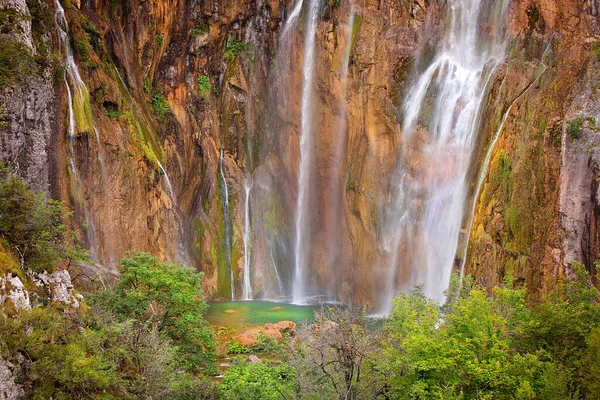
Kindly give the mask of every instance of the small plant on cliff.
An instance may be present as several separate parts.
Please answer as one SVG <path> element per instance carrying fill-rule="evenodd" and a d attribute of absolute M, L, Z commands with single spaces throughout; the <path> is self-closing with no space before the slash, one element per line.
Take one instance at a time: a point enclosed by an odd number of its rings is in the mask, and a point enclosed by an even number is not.
<path fill-rule="evenodd" d="M 34 59 L 28 47 L 24 44 L 12 38 L 3 38 L 0 47 L 0 88 L 5 86 L 20 78 L 24 78 L 31 74 L 35 66 Z"/>
<path fill-rule="evenodd" d="M 209 93 L 210 95 L 211 85 L 210 81 L 207 75 L 199 75 L 197 79 L 198 83 L 198 88 L 201 95 L 205 100 L 208 99 Z"/>
<path fill-rule="evenodd" d="M 170 110 L 170 106 L 168 102 L 164 98 L 163 94 L 159 90 L 155 90 L 152 95 L 150 102 L 152 109 L 153 113 L 162 119 Z"/>
<path fill-rule="evenodd" d="M 584 120 L 583 118 L 576 118 L 571 121 L 567 127 L 567 132 L 571 138 L 575 140 L 580 138 L 581 136 L 582 131 L 582 127 Z"/>
<path fill-rule="evenodd" d="M 240 53 L 248 55 L 250 52 L 250 47 L 248 43 L 241 41 L 236 41 L 230 34 L 226 40 L 224 51 L 224 59 L 228 62 L 233 62 Z"/>
<path fill-rule="evenodd" d="M 164 40 L 164 35 L 159 34 L 155 35 L 155 37 L 159 48 L 162 48 Z"/>
<path fill-rule="evenodd" d="M 587 120 L 588 124 L 588 129 L 595 131 L 599 130 L 596 124 L 596 119 L 592 116 L 587 117 L 578 117 L 570 121 L 567 127 L 567 132 L 571 138 L 575 140 L 581 138 L 583 127 L 583 125 Z"/>

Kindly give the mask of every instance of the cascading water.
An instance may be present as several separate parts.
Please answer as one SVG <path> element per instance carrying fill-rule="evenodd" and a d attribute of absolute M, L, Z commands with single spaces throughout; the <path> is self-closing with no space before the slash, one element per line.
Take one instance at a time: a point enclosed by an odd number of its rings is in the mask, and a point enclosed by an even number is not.
<path fill-rule="evenodd" d="M 230 216 L 230 211 L 228 187 L 224 170 L 224 150 L 220 148 L 219 169 L 221 177 L 221 184 L 223 200 L 224 230 L 225 240 L 226 266 L 229 272 L 230 277 L 231 295 L 231 300 L 236 301 L 234 274 L 231 259 L 231 245 L 232 235 L 231 228 L 232 224 Z"/>
<path fill-rule="evenodd" d="M 252 187 L 252 183 L 251 178 L 247 178 L 244 184 L 244 233 L 243 237 L 244 257 L 243 291 L 243 300 L 252 300 L 252 289 L 250 279 L 251 258 L 250 235 L 250 195 Z"/>
<path fill-rule="evenodd" d="M 307 223 L 309 202 L 308 202 L 313 146 L 312 117 L 315 46 L 316 38 L 316 31 L 321 0 L 311 0 L 308 8 L 307 23 L 305 34 L 305 43 L 303 61 L 303 80 L 301 106 L 301 129 L 299 141 L 300 145 L 300 156 L 298 182 L 298 196 L 295 219 L 295 239 L 294 254 L 295 260 L 293 290 L 293 303 L 304 303 L 306 294 L 308 231 Z"/>
<path fill-rule="evenodd" d="M 478 137 L 480 115 L 489 84 L 496 68 L 503 59 L 505 47 L 500 27 L 509 1 L 498 2 L 492 9 L 478 0 L 451 0 L 448 5 L 451 16 L 450 25 L 437 55 L 409 90 L 404 108 L 403 139 L 398 173 L 392 190 L 394 198 L 390 211 L 383 247 L 387 254 L 387 265 L 383 278 L 388 282 L 384 302 L 384 311 L 389 311 L 391 299 L 399 290 L 419 283 L 424 285 L 424 292 L 430 298 L 443 301 L 453 267 L 469 189 L 468 174 Z M 486 35 L 479 28 L 485 18 L 497 30 Z"/>
<path fill-rule="evenodd" d="M 74 190 L 80 191 L 78 171 L 75 162 L 73 142 L 75 138 L 77 120 L 75 116 L 74 108 L 77 107 L 80 113 L 87 113 L 98 144 L 100 143 L 99 136 L 97 131 L 93 124 L 91 113 L 91 109 L 89 109 L 89 93 L 87 88 L 81 77 L 73 56 L 73 51 L 70 42 L 68 33 L 69 29 L 64 10 L 59 0 L 55 0 L 55 13 L 54 17 L 59 46 L 59 52 L 64 55 L 63 64 L 65 69 L 64 74 L 64 79 L 67 96 L 68 118 L 68 131 L 69 147 L 67 150 L 67 156 L 70 169 L 73 175 L 74 185 Z M 103 269 L 99 262 L 96 240 L 96 235 L 94 225 L 91 219 L 84 199 L 82 198 L 82 208 L 86 224 L 86 236 L 92 259 L 98 268 Z M 104 161 L 99 151 L 98 158 L 102 175 L 104 175 Z"/>

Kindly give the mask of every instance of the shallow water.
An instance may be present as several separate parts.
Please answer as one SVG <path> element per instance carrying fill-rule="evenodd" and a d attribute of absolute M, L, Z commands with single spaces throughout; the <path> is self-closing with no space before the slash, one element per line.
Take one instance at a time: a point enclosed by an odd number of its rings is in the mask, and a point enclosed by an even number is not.
<path fill-rule="evenodd" d="M 206 315 L 207 321 L 212 325 L 218 327 L 228 327 L 238 331 L 253 327 L 285 320 L 290 320 L 299 324 L 303 322 L 308 322 L 313 320 L 313 311 L 319 307 L 319 305 L 295 305 L 281 302 L 263 301 L 227 301 L 225 302 L 215 302 L 209 303 L 209 308 Z"/>

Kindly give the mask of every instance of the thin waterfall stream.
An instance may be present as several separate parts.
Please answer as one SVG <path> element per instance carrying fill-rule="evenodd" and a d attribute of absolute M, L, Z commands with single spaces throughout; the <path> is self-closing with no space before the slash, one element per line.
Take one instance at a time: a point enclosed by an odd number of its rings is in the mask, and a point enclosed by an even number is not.
<path fill-rule="evenodd" d="M 303 79 L 301 105 L 301 130 L 299 140 L 300 155 L 298 181 L 298 196 L 295 219 L 294 273 L 293 292 L 293 302 L 298 304 L 305 302 L 308 261 L 308 224 L 309 192 L 312 156 L 314 149 L 312 112 L 313 102 L 314 61 L 315 55 L 316 31 L 321 0 L 311 0 L 308 9 L 307 24 L 305 34 L 305 46 L 303 60 Z"/>
<path fill-rule="evenodd" d="M 243 300 L 252 300 L 252 292 L 250 272 L 251 268 L 251 254 L 250 231 L 250 195 L 252 187 L 252 183 L 251 178 L 247 178 L 244 183 L 244 232 L 243 236 L 244 258 L 243 287 Z"/>
<path fill-rule="evenodd" d="M 232 223 L 230 215 L 229 193 L 227 183 L 226 176 L 224 170 L 224 150 L 220 148 L 219 164 L 219 168 L 221 179 L 221 183 L 223 202 L 224 225 L 226 266 L 230 276 L 231 298 L 232 302 L 236 300 L 234 275 L 231 258 L 232 234 Z"/>

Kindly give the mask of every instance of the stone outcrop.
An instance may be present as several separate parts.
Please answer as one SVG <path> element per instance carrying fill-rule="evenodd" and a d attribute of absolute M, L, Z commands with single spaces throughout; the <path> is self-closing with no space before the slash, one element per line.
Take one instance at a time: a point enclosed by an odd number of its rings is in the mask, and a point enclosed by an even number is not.
<path fill-rule="evenodd" d="M 83 297 L 79 294 L 75 293 L 70 274 L 67 270 L 57 270 L 50 274 L 44 271 L 44 272 L 34 275 L 33 279 L 36 285 L 43 288 L 49 294 L 52 301 L 55 301 L 74 308 L 79 308 L 79 302 Z"/>
<path fill-rule="evenodd" d="M 243 333 L 233 339 L 235 341 L 246 347 L 251 347 L 257 343 L 261 336 L 265 336 L 270 339 L 275 340 L 281 343 L 284 339 L 284 334 L 291 336 L 294 336 L 296 332 L 296 324 L 292 321 L 280 321 L 276 323 L 268 323 L 263 327 L 253 328 L 243 332 Z"/>
<path fill-rule="evenodd" d="M 18 276 L 14 276 L 10 273 L 9 273 L 3 277 L 0 277 L 0 304 L 9 303 L 15 311 L 22 309 L 27 310 L 31 309 L 29 294 L 20 278 Z"/>
<path fill-rule="evenodd" d="M 24 390 L 19 385 L 15 383 L 15 374 L 12 372 L 15 370 L 15 366 L 9 362 L 4 360 L 0 357 L 0 398 L 4 400 L 16 400 L 24 398 Z"/>

